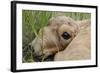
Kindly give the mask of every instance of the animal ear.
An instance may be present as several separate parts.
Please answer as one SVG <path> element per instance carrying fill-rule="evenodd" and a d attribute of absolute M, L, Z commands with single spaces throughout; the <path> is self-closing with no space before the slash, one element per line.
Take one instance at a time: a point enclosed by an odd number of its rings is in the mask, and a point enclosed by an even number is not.
<path fill-rule="evenodd" d="M 77 21 L 78 27 L 79 25 L 80 30 L 85 28 L 91 24 L 91 21 L 89 19 L 85 19 L 87 20 Z"/>
<path fill-rule="evenodd" d="M 74 37 L 75 36 L 79 33 L 80 29 L 79 25 L 76 23 L 75 33 Z"/>

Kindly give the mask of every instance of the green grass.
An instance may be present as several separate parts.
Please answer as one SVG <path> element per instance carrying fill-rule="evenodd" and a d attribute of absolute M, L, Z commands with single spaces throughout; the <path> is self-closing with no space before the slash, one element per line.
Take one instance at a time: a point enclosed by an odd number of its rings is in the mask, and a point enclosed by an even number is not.
<path fill-rule="evenodd" d="M 25 48 L 37 35 L 38 38 L 38 33 L 40 29 L 41 28 L 42 28 L 48 24 L 48 20 L 52 17 L 54 16 L 63 15 L 68 16 L 76 20 L 90 19 L 91 18 L 91 14 L 89 13 L 81 13 L 77 12 L 79 13 L 75 12 L 55 12 L 41 11 L 37 11 L 27 10 L 23 10 L 22 13 L 22 44 L 23 50 L 27 50 L 23 48 Z M 32 52 L 28 50 L 29 51 L 23 52 L 23 62 L 33 62 L 32 57 Z"/>

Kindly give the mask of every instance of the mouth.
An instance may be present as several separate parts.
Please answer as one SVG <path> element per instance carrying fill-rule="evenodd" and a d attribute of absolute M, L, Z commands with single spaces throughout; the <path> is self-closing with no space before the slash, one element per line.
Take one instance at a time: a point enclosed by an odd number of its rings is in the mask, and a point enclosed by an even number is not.
<path fill-rule="evenodd" d="M 45 56 L 44 55 L 38 56 L 33 55 L 33 60 L 36 62 L 41 62 L 50 61 L 54 61 L 54 55 L 49 55 L 49 56 L 45 58 Z"/>

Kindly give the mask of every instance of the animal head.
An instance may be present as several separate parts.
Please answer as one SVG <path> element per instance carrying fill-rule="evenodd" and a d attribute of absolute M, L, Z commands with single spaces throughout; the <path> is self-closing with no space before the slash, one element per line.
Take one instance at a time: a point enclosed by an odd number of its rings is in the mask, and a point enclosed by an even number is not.
<path fill-rule="evenodd" d="M 40 28 L 39 35 L 39 36 L 34 39 L 29 45 L 33 50 L 33 57 L 37 60 L 35 61 L 40 61 L 44 60 L 50 56 L 53 55 L 59 51 L 64 50 L 67 46 L 73 39 L 77 34 L 78 32 L 78 26 L 77 24 L 72 18 L 64 16 L 56 16 L 58 17 L 53 17 L 48 21 L 48 25 L 44 27 L 41 29 Z"/>

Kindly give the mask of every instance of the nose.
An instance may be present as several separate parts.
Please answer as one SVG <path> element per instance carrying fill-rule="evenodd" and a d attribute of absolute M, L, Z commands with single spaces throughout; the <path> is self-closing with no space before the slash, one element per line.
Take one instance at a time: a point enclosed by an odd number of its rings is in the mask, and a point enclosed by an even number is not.
<path fill-rule="evenodd" d="M 29 50 L 32 50 L 30 51 L 34 52 L 34 48 L 29 44 L 28 46 Z"/>
<path fill-rule="evenodd" d="M 23 49 L 24 54 L 25 54 L 31 51 L 32 50 L 31 45 L 29 45 L 24 48 Z"/>
<path fill-rule="evenodd" d="M 32 57 L 35 62 L 41 62 L 41 58 L 38 56 L 36 54 L 34 50 L 34 48 L 30 43 L 27 48 L 28 50 L 32 52 Z"/>
<path fill-rule="evenodd" d="M 32 53 L 32 57 L 35 62 L 41 62 L 41 57 L 37 55 L 37 54 L 34 49 L 34 47 L 30 44 L 29 43 L 28 48 Z"/>
<path fill-rule="evenodd" d="M 32 60 L 32 56 L 31 56 L 34 51 L 34 50 L 31 45 L 27 45 L 27 46 L 23 48 L 23 54 L 22 52 L 23 58 L 23 62 L 27 62 L 31 57 Z"/>

